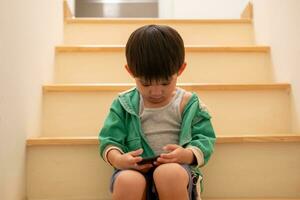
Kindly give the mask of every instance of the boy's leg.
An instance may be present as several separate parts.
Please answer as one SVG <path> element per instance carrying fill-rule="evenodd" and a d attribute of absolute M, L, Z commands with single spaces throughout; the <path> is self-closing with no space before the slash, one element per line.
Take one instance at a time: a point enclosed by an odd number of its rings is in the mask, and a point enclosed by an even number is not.
<path fill-rule="evenodd" d="M 113 182 L 113 190 L 112 199 L 115 200 L 130 200 L 134 199 L 139 200 L 145 199 L 146 181 L 144 175 L 137 171 L 133 170 L 122 170 L 117 173 Z"/>
<path fill-rule="evenodd" d="M 159 198 L 161 200 L 167 200 L 171 199 L 174 200 L 188 200 L 189 198 L 188 189 L 187 189 L 189 182 L 189 175 L 187 171 L 180 164 L 174 163 L 169 163 L 167 164 L 163 164 L 157 167 L 154 172 L 153 176 L 157 192 L 158 192 Z"/>

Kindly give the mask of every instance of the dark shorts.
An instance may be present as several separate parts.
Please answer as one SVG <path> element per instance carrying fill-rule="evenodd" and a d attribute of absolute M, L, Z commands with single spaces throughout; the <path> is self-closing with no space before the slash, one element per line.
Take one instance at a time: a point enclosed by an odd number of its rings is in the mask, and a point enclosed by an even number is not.
<path fill-rule="evenodd" d="M 146 190 L 146 199 L 149 200 L 159 200 L 158 195 L 155 188 L 153 177 L 153 173 L 155 169 L 154 167 L 153 169 L 152 169 L 146 173 L 143 173 L 147 183 Z M 197 194 L 196 185 L 194 184 L 195 180 L 192 180 L 191 170 L 189 166 L 190 165 L 181 165 L 187 172 L 189 176 L 189 182 L 187 187 L 189 195 L 189 199 L 192 200 L 198 199 L 197 198 Z M 111 192 L 113 192 L 113 186 L 116 179 L 122 170 L 115 170 L 111 178 L 110 189 Z"/>

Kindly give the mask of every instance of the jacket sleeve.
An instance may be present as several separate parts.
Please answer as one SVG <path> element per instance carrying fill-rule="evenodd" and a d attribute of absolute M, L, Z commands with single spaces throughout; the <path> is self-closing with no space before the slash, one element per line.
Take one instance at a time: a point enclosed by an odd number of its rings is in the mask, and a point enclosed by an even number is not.
<path fill-rule="evenodd" d="M 104 124 L 99 134 L 99 147 L 100 154 L 103 158 L 105 161 L 104 155 L 106 148 L 112 146 L 116 147 L 120 149 L 124 152 L 127 152 L 127 148 L 125 145 L 126 138 L 127 134 L 126 128 L 124 124 L 124 118 L 125 113 L 121 105 L 118 100 L 117 98 L 113 103 L 110 109 L 109 113 L 104 122 Z"/>
<path fill-rule="evenodd" d="M 211 117 L 207 111 L 208 110 L 204 109 L 198 101 L 198 102 L 193 105 L 191 109 L 195 111 L 192 121 L 191 127 L 191 131 L 192 139 L 188 146 L 194 148 L 198 148 L 201 152 L 203 158 L 203 162 L 202 163 L 198 163 L 199 166 L 202 166 L 206 164 L 210 158 L 214 150 L 214 147 L 216 139 L 215 133 L 212 126 L 211 121 Z"/>

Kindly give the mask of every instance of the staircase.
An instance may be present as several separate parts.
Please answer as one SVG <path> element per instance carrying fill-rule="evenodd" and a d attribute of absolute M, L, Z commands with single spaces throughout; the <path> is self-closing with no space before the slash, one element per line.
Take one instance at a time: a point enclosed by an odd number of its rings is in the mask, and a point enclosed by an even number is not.
<path fill-rule="evenodd" d="M 27 139 L 27 200 L 107 200 L 111 198 L 108 188 L 112 168 L 102 161 L 99 155 L 97 137 L 113 98 L 120 92 L 128 89 L 134 85 L 124 67 L 125 62 L 124 46 L 131 32 L 144 24 L 167 24 L 177 29 L 185 41 L 187 68 L 179 80 L 179 86 L 198 93 L 200 97 L 209 107 L 217 137 L 215 152 L 208 165 L 203 168 L 204 176 L 204 191 L 202 195 L 203 199 L 300 199 L 300 135 L 291 132 L 290 84 L 276 82 L 273 77 L 270 59 L 270 47 L 255 44 L 252 18 L 211 20 L 145 19 L 78 19 L 71 16 L 65 0 L 64 44 L 56 47 L 55 79 L 53 84 L 43 86 L 42 137 Z"/>

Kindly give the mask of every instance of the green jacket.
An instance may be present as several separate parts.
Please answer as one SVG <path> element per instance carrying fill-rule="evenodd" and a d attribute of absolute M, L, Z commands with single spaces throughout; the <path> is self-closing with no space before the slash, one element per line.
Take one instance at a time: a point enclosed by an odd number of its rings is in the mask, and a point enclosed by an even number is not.
<path fill-rule="evenodd" d="M 125 153 L 142 148 L 143 152 L 142 157 L 149 157 L 154 156 L 154 152 L 149 145 L 141 127 L 141 122 L 139 116 L 139 109 L 140 95 L 137 89 L 135 88 L 122 93 L 113 101 L 110 111 L 101 130 L 99 135 L 100 153 L 102 157 L 105 149 L 108 145 L 115 146 L 119 148 Z M 210 116 L 202 106 L 196 94 L 194 92 L 185 107 L 182 114 L 182 125 L 179 137 L 179 145 L 183 147 L 191 146 L 196 147 L 202 151 L 204 158 L 204 165 L 207 163 L 212 154 L 214 147 L 216 137 L 210 121 Z M 199 168 L 193 165 L 193 171 L 197 176 L 201 175 Z"/>

